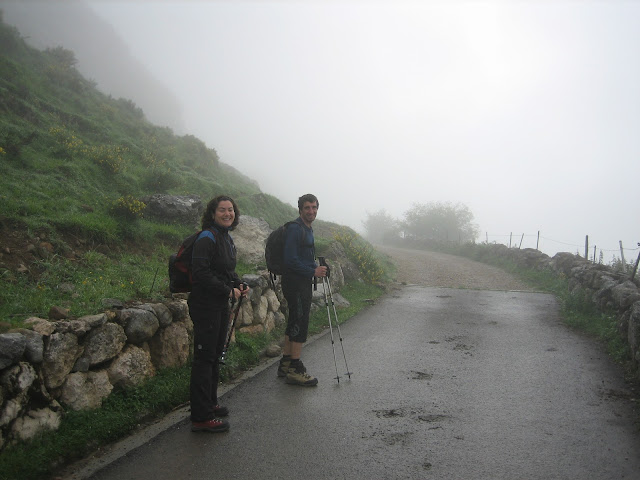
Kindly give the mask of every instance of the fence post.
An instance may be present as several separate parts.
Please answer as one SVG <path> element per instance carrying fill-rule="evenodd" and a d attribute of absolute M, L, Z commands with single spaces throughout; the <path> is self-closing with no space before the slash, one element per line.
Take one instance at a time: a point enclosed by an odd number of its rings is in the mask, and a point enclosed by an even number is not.
<path fill-rule="evenodd" d="M 594 265 L 596 262 L 596 245 L 594 245 L 593 260 Z"/>
<path fill-rule="evenodd" d="M 638 268 L 638 264 L 640 263 L 640 253 L 639 253 L 631 276 L 631 280 L 633 281 Z M 640 241 L 637 245 L 640 247 Z"/>
<path fill-rule="evenodd" d="M 521 249 L 522 242 L 524 237 L 524 233 L 523 233 L 521 238 L 520 243 L 518 248 Z"/>
<path fill-rule="evenodd" d="M 509 248 L 511 248 L 512 244 L 512 232 L 510 232 Z"/>
<path fill-rule="evenodd" d="M 588 235 L 586 235 L 585 240 L 585 259 L 589 260 L 588 259 L 588 253 L 589 239 Z"/>
<path fill-rule="evenodd" d="M 540 231 L 538 229 L 537 235 L 536 250 L 539 250 Z"/>
<path fill-rule="evenodd" d="M 626 261 L 624 256 L 624 252 L 623 247 L 621 239 L 619 242 L 621 259 L 622 261 L 622 271 L 625 272 L 627 271 Z"/>

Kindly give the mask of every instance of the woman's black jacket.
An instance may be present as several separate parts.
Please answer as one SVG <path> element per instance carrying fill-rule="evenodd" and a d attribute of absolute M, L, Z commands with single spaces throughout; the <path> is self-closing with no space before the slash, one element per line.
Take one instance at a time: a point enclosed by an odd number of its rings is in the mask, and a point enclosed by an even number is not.
<path fill-rule="evenodd" d="M 232 288 L 240 286 L 241 281 L 235 271 L 236 263 L 236 249 L 232 238 L 229 233 L 229 229 L 214 224 L 210 228 L 203 230 L 196 240 L 193 248 L 191 269 L 192 279 L 192 289 L 189 299 L 190 304 L 212 305 L 225 306 L 228 300 Z"/>

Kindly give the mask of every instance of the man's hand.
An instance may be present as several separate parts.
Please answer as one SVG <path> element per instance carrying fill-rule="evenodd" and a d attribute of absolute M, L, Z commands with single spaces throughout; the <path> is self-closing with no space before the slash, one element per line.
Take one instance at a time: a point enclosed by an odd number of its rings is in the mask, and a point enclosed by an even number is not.
<path fill-rule="evenodd" d="M 320 266 L 316 267 L 314 274 L 315 277 L 326 277 L 327 275 L 328 268 L 325 266 Z"/>

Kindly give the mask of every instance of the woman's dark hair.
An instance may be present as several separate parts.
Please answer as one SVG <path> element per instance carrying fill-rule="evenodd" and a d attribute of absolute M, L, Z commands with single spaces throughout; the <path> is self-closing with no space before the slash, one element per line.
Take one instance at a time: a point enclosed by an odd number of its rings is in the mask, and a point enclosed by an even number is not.
<path fill-rule="evenodd" d="M 302 209 L 305 202 L 316 203 L 319 208 L 319 202 L 316 196 L 312 194 L 306 194 L 298 198 L 298 209 L 300 213 Z"/>
<path fill-rule="evenodd" d="M 213 226 L 214 222 L 214 215 L 217 208 L 220 202 L 225 201 L 230 201 L 232 204 L 235 213 L 235 217 L 233 222 L 230 227 L 230 230 L 232 230 L 237 226 L 239 222 L 240 214 L 238 207 L 235 202 L 231 197 L 225 195 L 221 195 L 214 198 L 208 203 L 205 211 L 203 214 L 201 222 L 203 230 Z"/>

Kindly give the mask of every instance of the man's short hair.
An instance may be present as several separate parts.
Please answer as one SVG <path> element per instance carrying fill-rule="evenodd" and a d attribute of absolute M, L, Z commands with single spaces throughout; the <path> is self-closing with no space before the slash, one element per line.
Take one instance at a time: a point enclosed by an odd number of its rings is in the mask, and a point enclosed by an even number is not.
<path fill-rule="evenodd" d="M 299 197 L 298 202 L 298 208 L 299 212 L 301 211 L 305 202 L 313 203 L 315 202 L 319 208 L 319 202 L 316 196 L 312 194 L 309 193 Z"/>

